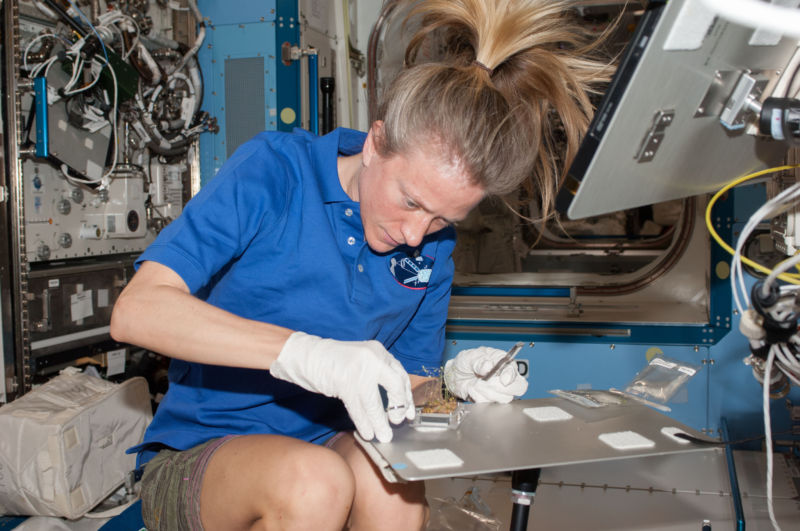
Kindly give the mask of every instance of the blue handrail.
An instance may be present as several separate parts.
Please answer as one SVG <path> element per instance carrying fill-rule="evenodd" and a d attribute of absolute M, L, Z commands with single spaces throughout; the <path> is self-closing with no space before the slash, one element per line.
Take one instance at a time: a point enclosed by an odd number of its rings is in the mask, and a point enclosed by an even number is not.
<path fill-rule="evenodd" d="M 315 51 L 308 55 L 308 73 L 309 83 L 308 87 L 309 103 L 309 130 L 317 136 L 319 133 L 318 90 L 318 57 Z"/>
<path fill-rule="evenodd" d="M 34 77 L 35 120 L 36 134 L 35 153 L 37 157 L 44 158 L 49 157 L 49 135 L 48 112 L 47 82 L 44 76 Z"/>
<path fill-rule="evenodd" d="M 734 505 L 736 517 L 736 531 L 745 531 L 745 521 L 741 497 L 733 454 L 733 450 L 730 444 L 725 444 L 725 451 L 731 488 L 732 500 Z M 730 441 L 726 419 L 723 416 L 720 421 L 720 429 L 723 441 Z"/>

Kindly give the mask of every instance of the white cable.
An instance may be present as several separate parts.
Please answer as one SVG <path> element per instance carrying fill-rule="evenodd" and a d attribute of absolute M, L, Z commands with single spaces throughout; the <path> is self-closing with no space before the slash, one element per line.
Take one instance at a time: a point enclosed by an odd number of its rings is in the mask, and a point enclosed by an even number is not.
<path fill-rule="evenodd" d="M 195 96 L 195 90 L 193 85 L 190 79 L 185 75 L 179 72 L 174 72 L 169 76 L 168 89 L 174 89 L 176 84 L 176 80 L 181 80 L 185 82 L 188 88 L 190 96 Z"/>
<path fill-rule="evenodd" d="M 131 18 L 131 22 L 132 22 L 136 30 L 136 35 L 128 51 L 124 55 L 123 59 L 127 60 L 133 51 L 136 49 L 140 42 L 140 37 L 141 35 L 139 27 Z"/>
<path fill-rule="evenodd" d="M 49 73 L 50 68 L 55 64 L 57 63 L 57 58 L 55 55 L 50 62 L 49 60 L 44 70 L 44 77 L 47 77 Z"/>
<path fill-rule="evenodd" d="M 749 27 L 766 30 L 783 35 L 800 38 L 800 13 L 799 9 L 779 6 L 755 0 L 702 0 L 706 7 L 728 20 Z"/>
<path fill-rule="evenodd" d="M 780 531 L 780 527 L 775 518 L 773 504 L 773 464 L 772 437 L 770 413 L 770 400 L 769 396 L 770 384 L 770 375 L 772 366 L 775 356 L 775 344 L 770 349 L 765 368 L 765 373 L 763 387 L 763 409 L 765 436 L 766 442 L 767 477 L 766 482 L 768 511 L 771 523 L 776 531 Z"/>
<path fill-rule="evenodd" d="M 188 11 L 191 9 L 188 7 L 184 7 L 180 6 L 177 2 L 174 2 L 170 1 L 167 6 L 170 9 L 175 11 L 184 12 Z"/>
<path fill-rule="evenodd" d="M 158 85 L 154 92 L 153 92 L 151 96 L 149 105 L 147 109 L 147 113 L 151 115 L 154 111 L 155 105 L 157 99 L 164 87 L 163 85 Z"/>
<path fill-rule="evenodd" d="M 789 367 L 800 374 L 800 359 L 798 359 L 798 355 L 793 351 L 789 347 L 787 344 L 783 343 L 781 346 L 782 353 L 786 359 L 785 364 Z"/>
<path fill-rule="evenodd" d="M 778 196 L 763 205 L 754 213 L 750 217 L 743 228 L 738 239 L 732 261 L 732 271 L 731 280 L 734 299 L 738 310 L 742 314 L 744 306 L 749 306 L 749 296 L 745 283 L 742 269 L 741 252 L 743 246 L 750 234 L 755 228 L 770 212 L 772 201 L 778 201 Z M 744 305 L 741 304 L 739 297 L 739 292 L 743 294 Z M 738 287 L 736 281 L 738 279 Z"/>
<path fill-rule="evenodd" d="M 66 87 L 63 91 L 64 95 L 71 95 L 86 91 L 94 86 L 99 80 L 101 76 L 99 70 L 92 82 L 79 88 L 67 90 Z"/>
<path fill-rule="evenodd" d="M 111 176 L 115 170 L 117 164 L 119 147 L 117 125 L 118 99 L 118 83 L 115 71 L 111 65 L 102 57 L 112 76 L 114 87 L 114 92 L 112 116 L 111 115 L 112 121 L 113 148 L 114 152 L 113 159 L 111 167 L 107 173 L 103 176 L 102 180 L 104 180 Z"/>
<path fill-rule="evenodd" d="M 206 124 L 205 122 L 186 130 L 182 134 L 187 138 L 203 132 L 206 130 Z"/>
<path fill-rule="evenodd" d="M 748 238 L 750 234 L 761 221 L 767 212 L 767 205 L 764 205 L 752 215 L 743 228 L 738 239 L 732 261 L 732 265 L 731 286 L 735 304 L 740 313 L 743 313 L 744 307 L 749 306 L 749 295 L 745 283 L 742 267 L 741 252 L 745 242 Z M 741 292 L 745 304 L 741 304 L 739 294 Z"/>
<path fill-rule="evenodd" d="M 195 99 L 193 108 L 192 115 L 196 115 L 200 108 L 204 87 L 202 77 L 200 73 L 199 66 L 196 59 L 193 62 L 189 63 L 188 72 L 194 91 L 197 96 Z"/>
<path fill-rule="evenodd" d="M 800 380 L 794 374 L 791 370 L 787 368 L 782 366 L 781 363 L 776 361 L 776 364 L 783 374 L 788 378 L 796 385 L 800 385 Z"/>
<path fill-rule="evenodd" d="M 800 367 L 800 349 L 797 348 L 798 344 L 798 334 L 796 333 L 791 337 L 784 344 L 787 352 L 792 354 L 796 358 L 798 363 L 798 367 Z M 795 348 L 794 350 L 790 347 L 794 346 Z"/>
<path fill-rule="evenodd" d="M 70 79 L 66 83 L 63 88 L 65 89 L 69 89 L 75 81 L 77 77 L 76 73 L 78 64 L 82 59 L 77 55 L 73 54 L 74 56 L 72 64 L 71 75 Z"/>
<path fill-rule="evenodd" d="M 742 270 L 741 253 L 743 245 L 757 225 L 766 218 L 774 216 L 780 211 L 782 206 L 795 200 L 800 193 L 800 181 L 782 191 L 759 208 L 749 219 L 740 233 L 732 261 L 731 284 L 734 300 L 741 315 L 745 306 L 749 306 L 749 297 Z M 739 296 L 740 291 L 743 296 L 744 304 L 741 303 Z"/>
<path fill-rule="evenodd" d="M 785 260 L 778 264 L 767 277 L 764 281 L 763 286 L 763 293 L 769 293 L 770 286 L 777 280 L 777 276 L 787 271 L 799 263 L 800 263 L 800 253 L 799 253 Z"/>
<path fill-rule="evenodd" d="M 121 21 L 129 24 L 135 29 L 136 35 L 129 49 L 125 52 L 124 39 L 121 39 L 122 45 L 122 56 L 126 60 L 136 47 L 140 39 L 141 32 L 139 26 L 133 18 L 115 9 L 107 12 L 98 17 L 98 22 L 103 26 L 115 27 L 114 24 L 119 24 Z M 121 32 L 123 30 L 116 29 Z"/>
<path fill-rule="evenodd" d="M 45 38 L 50 37 L 57 38 L 56 34 L 50 33 L 45 33 L 34 38 L 30 42 L 26 47 L 24 51 L 23 58 L 23 68 L 28 71 L 27 57 L 30 50 L 33 45 L 37 42 Z"/>
<path fill-rule="evenodd" d="M 187 76 L 177 71 L 170 74 L 167 86 L 169 90 L 174 90 L 177 81 L 180 80 L 186 84 L 189 92 L 189 97 L 193 103 L 191 115 L 183 124 L 182 131 L 185 135 L 192 121 L 191 117 L 193 117 L 196 112 L 197 106 L 195 102 L 199 101 L 199 98 L 195 98 L 196 92 L 192 80 Z"/>
<path fill-rule="evenodd" d="M 126 48 L 123 34 L 121 29 L 114 24 L 106 26 L 98 26 L 98 28 L 110 28 L 114 33 L 116 39 L 109 39 L 110 42 L 114 42 L 114 40 L 118 40 L 120 48 L 120 54 L 123 58 L 127 60 Z"/>
<path fill-rule="evenodd" d="M 73 62 L 72 75 L 69 81 L 64 85 L 63 90 L 68 91 L 72 89 L 72 88 L 78 81 L 82 72 L 84 60 L 79 56 L 81 55 L 75 54 L 75 59 Z"/>
<path fill-rule="evenodd" d="M 184 68 L 188 62 L 190 58 L 196 54 L 205 38 L 206 34 L 206 30 L 202 15 L 195 0 L 188 0 L 189 7 L 199 25 L 199 29 L 193 46 L 186 52 L 178 65 L 174 70 L 174 72 L 178 72 Z"/>
<path fill-rule="evenodd" d="M 787 369 L 792 369 L 796 370 L 800 368 L 800 364 L 793 353 L 788 348 L 785 343 L 780 343 L 776 352 L 776 356 L 777 360 L 787 367 Z"/>
<path fill-rule="evenodd" d="M 66 179 L 68 181 L 73 184 L 77 185 L 88 184 L 93 184 L 99 181 L 89 181 L 82 179 L 77 179 L 69 174 L 69 167 L 65 164 L 63 164 L 59 167 L 62 174 Z"/>
<path fill-rule="evenodd" d="M 783 322 L 788 320 L 796 313 L 795 300 L 795 295 L 794 291 L 785 289 L 785 286 L 780 286 L 777 290 L 777 297 L 774 303 L 769 308 L 764 308 L 772 319 L 778 322 Z M 765 293 L 761 292 L 764 297 L 768 296 L 771 290 L 769 290 Z"/>
<path fill-rule="evenodd" d="M 742 281 L 737 282 L 741 274 L 741 261 L 739 253 L 735 253 L 731 262 L 731 277 L 730 281 L 731 285 L 731 289 L 735 305 L 740 316 L 744 314 L 744 307 L 740 299 L 738 286 Z M 744 293 L 745 299 L 747 299 L 747 294 Z"/>
<path fill-rule="evenodd" d="M 44 14 L 51 19 L 59 19 L 58 15 L 54 12 L 48 7 L 44 5 L 41 1 L 37 0 L 33 0 L 34 5 Z"/>
<path fill-rule="evenodd" d="M 33 68 L 30 73 L 31 77 L 38 77 L 40 70 L 45 70 L 44 76 L 46 77 L 49 71 L 49 67 L 56 62 L 57 58 L 56 56 L 52 56 L 51 58 Z"/>

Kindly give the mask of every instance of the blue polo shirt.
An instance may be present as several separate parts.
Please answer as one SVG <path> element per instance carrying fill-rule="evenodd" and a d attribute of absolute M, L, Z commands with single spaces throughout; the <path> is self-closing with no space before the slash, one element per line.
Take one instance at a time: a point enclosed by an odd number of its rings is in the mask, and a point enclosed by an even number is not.
<path fill-rule="evenodd" d="M 358 201 L 352 201 L 341 187 L 337 170 L 337 156 L 360 153 L 366 134 L 340 128 L 320 138 L 299 129 L 292 133 L 264 132 L 240 147 L 215 176 L 187 205 L 182 215 L 165 228 L 136 262 L 153 261 L 166 265 L 180 275 L 195 296 L 239 316 L 339 340 L 379 340 L 413 374 L 429 374 L 440 366 L 444 345 L 444 329 L 454 268 L 451 256 L 455 241 L 454 231 L 448 228 L 426 237 L 418 248 L 402 247 L 381 255 L 372 251 L 365 242 Z M 230 434 L 279 434 L 321 443 L 335 431 L 353 428 L 340 401 L 311 393 L 296 385 L 271 377 L 268 371 L 206 365 L 172 359 L 169 371 L 169 388 L 145 434 L 144 443 L 131 451 L 141 450 L 140 463 L 149 459 L 159 444 L 183 450 L 210 439 Z"/>

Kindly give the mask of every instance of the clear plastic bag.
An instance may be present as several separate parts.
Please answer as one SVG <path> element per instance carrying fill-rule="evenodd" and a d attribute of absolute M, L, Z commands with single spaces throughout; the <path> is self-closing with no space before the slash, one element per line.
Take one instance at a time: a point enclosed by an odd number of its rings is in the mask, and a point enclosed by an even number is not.
<path fill-rule="evenodd" d="M 625 389 L 625 393 L 651 400 L 662 405 L 672 399 L 675 395 L 699 370 L 700 366 L 659 356 L 652 359 L 649 364 L 634 377 Z"/>
<path fill-rule="evenodd" d="M 494 517 L 490 508 L 481 498 L 476 487 L 472 487 L 464 493 L 460 500 L 453 498 L 433 498 L 430 502 L 430 516 L 426 531 L 499 531 L 502 523 Z"/>
<path fill-rule="evenodd" d="M 566 391 L 557 389 L 548 391 L 550 393 L 585 407 L 594 408 L 605 407 L 609 405 L 618 405 L 624 403 L 624 398 L 618 395 L 608 391 L 587 389 Z"/>

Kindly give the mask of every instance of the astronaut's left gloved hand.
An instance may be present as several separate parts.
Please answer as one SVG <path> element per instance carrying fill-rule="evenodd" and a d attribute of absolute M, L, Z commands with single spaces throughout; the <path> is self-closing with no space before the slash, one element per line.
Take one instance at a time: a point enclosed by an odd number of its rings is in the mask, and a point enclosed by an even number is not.
<path fill-rule="evenodd" d="M 490 372 L 493 366 L 507 354 L 505 351 L 489 347 L 482 346 L 474 349 L 470 349 L 459 352 L 456 356 L 445 364 L 444 373 L 444 381 L 447 388 L 452 394 L 464 400 L 470 400 L 474 402 L 490 402 L 509 403 L 514 397 L 523 395 L 527 391 L 528 381 L 517 371 L 517 365 L 513 360 L 486 380 L 481 377 Z"/>

